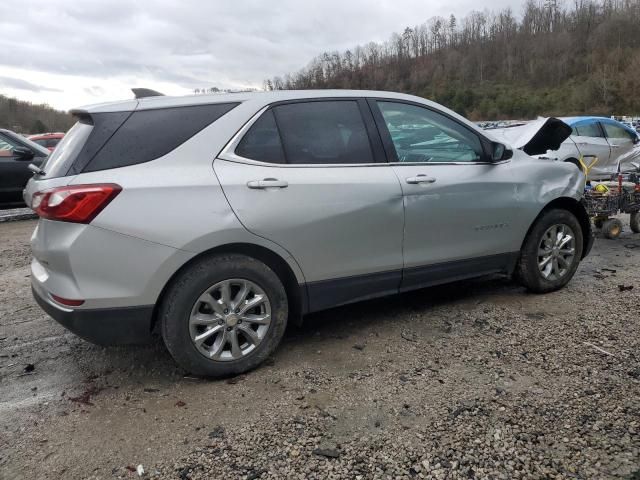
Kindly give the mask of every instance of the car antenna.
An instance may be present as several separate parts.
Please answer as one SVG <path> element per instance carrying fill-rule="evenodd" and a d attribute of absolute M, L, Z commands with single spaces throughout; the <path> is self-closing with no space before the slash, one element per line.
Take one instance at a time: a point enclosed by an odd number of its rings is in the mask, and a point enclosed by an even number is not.
<path fill-rule="evenodd" d="M 158 96 L 163 96 L 165 95 L 161 93 L 151 89 L 145 88 L 131 88 L 132 92 L 133 92 L 136 99 Z"/>

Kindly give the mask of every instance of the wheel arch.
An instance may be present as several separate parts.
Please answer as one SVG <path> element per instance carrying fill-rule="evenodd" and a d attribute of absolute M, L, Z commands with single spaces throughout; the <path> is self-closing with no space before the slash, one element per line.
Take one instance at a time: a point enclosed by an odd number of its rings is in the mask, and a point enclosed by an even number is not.
<path fill-rule="evenodd" d="M 582 259 L 588 254 L 590 248 L 592 232 L 591 227 L 591 222 L 587 212 L 584 206 L 581 202 L 570 197 L 559 197 L 546 204 L 536 217 L 529 227 L 523 240 L 520 249 L 522 250 L 525 242 L 534 226 L 543 214 L 548 211 L 554 209 L 561 209 L 566 210 L 574 214 L 580 223 L 583 236 L 583 242 Z"/>
<path fill-rule="evenodd" d="M 582 170 L 582 168 L 580 165 L 579 159 L 576 158 L 572 156 L 569 156 L 563 160 L 563 162 L 568 163 L 574 164 L 577 167 Z"/>
<path fill-rule="evenodd" d="M 162 289 L 154 306 L 150 330 L 156 333 L 158 325 L 158 310 L 168 288 L 179 275 L 204 257 L 222 254 L 242 254 L 260 261 L 273 270 L 283 283 L 289 302 L 289 320 L 297 325 L 301 324 L 303 315 L 307 310 L 308 300 L 305 286 L 299 283 L 293 270 L 286 260 L 273 251 L 263 246 L 249 243 L 230 243 L 214 247 L 200 253 L 190 259 L 173 273 Z"/>

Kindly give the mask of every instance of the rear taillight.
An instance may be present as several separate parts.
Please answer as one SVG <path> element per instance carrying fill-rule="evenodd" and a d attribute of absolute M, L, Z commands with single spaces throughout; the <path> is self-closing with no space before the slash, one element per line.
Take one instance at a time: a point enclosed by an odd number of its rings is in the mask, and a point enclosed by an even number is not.
<path fill-rule="evenodd" d="M 88 224 L 123 190 L 118 184 L 91 184 L 89 185 L 78 185 L 59 187 L 34 193 L 33 195 L 31 207 L 39 217 L 52 220 Z"/>

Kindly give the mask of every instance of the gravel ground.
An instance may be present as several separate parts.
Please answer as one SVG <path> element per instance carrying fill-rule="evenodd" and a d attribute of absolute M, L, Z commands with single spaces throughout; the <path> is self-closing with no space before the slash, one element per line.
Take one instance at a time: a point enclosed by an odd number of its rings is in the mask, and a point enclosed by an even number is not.
<path fill-rule="evenodd" d="M 178 369 L 158 341 L 148 346 L 104 349 L 81 341 L 48 319 L 35 305 L 29 294 L 27 242 L 35 222 L 0 223 L 0 478 L 139 478 L 135 468 L 142 464 L 145 478 L 198 479 L 272 479 L 521 478 L 640 479 L 640 235 L 627 233 L 615 241 L 599 239 L 567 289 L 543 296 L 533 295 L 499 277 L 474 280 L 344 307 L 310 316 L 301 329 L 290 329 L 277 353 L 261 369 L 226 381 L 204 381 L 190 377 Z"/>

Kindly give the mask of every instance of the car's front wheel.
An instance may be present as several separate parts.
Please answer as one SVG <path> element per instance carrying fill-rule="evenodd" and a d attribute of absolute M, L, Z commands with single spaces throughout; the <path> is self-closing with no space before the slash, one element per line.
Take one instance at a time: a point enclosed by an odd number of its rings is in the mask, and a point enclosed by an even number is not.
<path fill-rule="evenodd" d="M 572 213 L 566 210 L 554 209 L 543 212 L 537 220 L 524 242 L 518 264 L 516 268 L 516 278 L 528 289 L 537 293 L 550 292 L 564 287 L 571 279 L 575 273 L 582 257 L 583 245 L 583 235 L 580 223 Z"/>
<path fill-rule="evenodd" d="M 272 353 L 280 342 L 286 328 L 288 313 L 287 295 L 280 279 L 266 264 L 245 255 L 226 254 L 202 258 L 191 265 L 172 282 L 164 298 L 159 312 L 163 339 L 169 351 L 178 364 L 195 376 L 220 377 L 240 374 L 256 367 Z"/>

